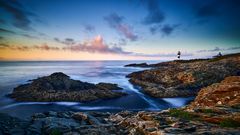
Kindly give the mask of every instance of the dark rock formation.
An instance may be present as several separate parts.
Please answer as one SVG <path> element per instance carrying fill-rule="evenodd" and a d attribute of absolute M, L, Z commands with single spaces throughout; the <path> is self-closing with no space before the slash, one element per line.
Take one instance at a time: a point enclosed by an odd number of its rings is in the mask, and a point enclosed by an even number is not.
<path fill-rule="evenodd" d="M 33 117 L 29 120 L 22 120 L 4 114 L 0 114 L 0 134 L 8 134 L 29 135 L 44 135 L 42 134 L 51 135 L 57 135 L 64 134 L 69 135 L 90 134 L 105 135 L 116 134 L 116 133 L 120 134 L 124 134 L 124 130 L 119 130 L 118 126 L 113 124 L 113 123 L 106 121 L 106 118 L 110 115 L 109 113 L 91 112 L 84 112 L 86 113 L 78 112 L 47 112 L 45 113 L 38 113 L 32 116 Z"/>
<path fill-rule="evenodd" d="M 12 135 L 16 134 L 23 135 L 26 133 L 25 129 L 29 126 L 29 122 L 27 121 L 12 117 L 6 114 L 4 114 L 0 113 L 0 135 Z"/>
<path fill-rule="evenodd" d="M 236 55 L 231 55 L 210 59 L 202 60 L 204 59 L 194 60 L 185 60 L 165 62 L 157 64 L 152 65 L 154 68 L 147 70 L 132 73 L 126 76 L 130 78 L 130 82 L 134 84 L 142 87 L 143 92 L 150 95 L 150 96 L 162 98 L 163 97 L 172 97 L 187 96 L 191 96 L 196 95 L 198 91 L 202 88 L 215 83 L 222 81 L 226 76 L 240 75 L 240 54 L 234 54 Z"/>
<path fill-rule="evenodd" d="M 146 63 L 144 63 L 134 64 L 136 63 L 132 64 L 125 65 L 125 67 L 148 67 L 150 66 Z"/>
<path fill-rule="evenodd" d="M 29 135 L 33 134 L 36 135 L 49 134 L 47 135 L 56 134 L 62 134 L 71 135 L 86 134 L 109 135 L 115 134 L 120 135 L 130 134 L 133 135 L 144 134 L 149 135 L 182 134 L 228 134 L 235 135 L 239 134 L 240 129 L 238 126 L 233 128 L 228 128 L 222 127 L 222 125 L 218 123 L 212 123 L 212 121 L 207 121 L 207 114 L 202 113 L 198 112 L 188 112 L 184 110 L 178 109 L 170 109 L 159 112 L 133 112 L 125 111 L 117 113 L 99 112 L 54 112 L 38 113 L 32 116 L 31 120 L 25 120 L 25 121 L 6 115 L 0 114 L 0 134 L 10 134 Z M 208 115 L 210 116 L 217 115 L 213 113 Z"/>
<path fill-rule="evenodd" d="M 103 83 L 95 84 L 84 82 L 77 80 L 70 79 L 70 77 L 60 72 L 58 73 L 54 73 L 49 76 L 45 76 L 37 79 L 32 80 L 32 82 L 28 84 L 24 84 L 14 88 L 13 93 L 8 96 L 12 97 L 18 101 L 78 101 L 82 102 L 95 100 L 100 99 L 114 98 L 119 97 L 125 95 L 125 93 L 119 92 L 114 92 L 111 90 L 117 90 L 122 89 L 116 85 L 118 84 Z"/>

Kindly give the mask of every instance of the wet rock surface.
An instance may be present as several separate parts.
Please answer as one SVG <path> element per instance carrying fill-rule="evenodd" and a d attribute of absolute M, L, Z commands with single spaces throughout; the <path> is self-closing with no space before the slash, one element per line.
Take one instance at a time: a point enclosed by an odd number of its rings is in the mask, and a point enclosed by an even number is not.
<path fill-rule="evenodd" d="M 177 109 L 170 109 L 156 112 L 144 111 L 135 112 L 125 111 L 116 113 L 102 112 L 73 112 L 69 111 L 61 112 L 53 112 L 53 111 L 42 113 L 36 113 L 28 120 L 23 120 L 9 116 L 5 114 L 0 114 L 0 134 L 17 134 L 22 135 L 41 134 L 55 134 L 74 135 L 85 134 L 108 135 L 116 134 L 117 135 L 153 135 L 184 134 L 188 135 L 197 134 L 225 134 L 238 135 L 240 131 L 240 107 L 239 96 L 240 76 L 232 76 L 226 78 L 221 82 L 204 88 L 199 92 L 197 97 L 190 105 Z M 221 105 L 215 104 L 221 101 Z M 229 95 L 231 99 L 226 100 Z"/>
<path fill-rule="evenodd" d="M 112 91 L 113 90 L 118 90 L 122 89 L 116 84 L 106 83 L 99 83 L 95 85 L 95 84 L 84 82 L 77 80 L 70 79 L 70 77 L 61 72 L 57 72 L 52 74 L 48 76 L 41 77 L 37 79 L 32 80 L 32 82 L 28 84 L 24 84 L 14 88 L 13 92 L 9 96 L 14 99 L 18 101 L 78 101 L 83 102 L 101 99 L 115 98 L 120 97 L 126 94 L 127 93 Z"/>
<path fill-rule="evenodd" d="M 166 62 L 155 64 L 150 65 L 147 67 L 152 67 L 152 69 L 145 70 L 132 73 L 126 76 L 130 78 L 130 82 L 135 85 L 141 86 L 143 92 L 153 97 L 163 98 L 164 97 L 177 97 L 181 96 L 183 97 L 196 95 L 199 90 L 204 87 L 208 86 L 212 84 L 221 82 L 224 78 L 229 76 L 240 75 L 240 54 L 231 54 L 233 55 L 228 55 L 211 59 L 184 60 Z"/>
<path fill-rule="evenodd" d="M 110 115 L 110 113 L 90 112 L 48 112 L 44 113 L 38 113 L 34 115 L 33 115 L 31 119 L 27 121 L 20 120 L 16 118 L 7 115 L 5 116 L 4 117 L 2 113 L 0 116 L 0 134 L 8 134 L 31 135 L 40 135 L 44 134 L 48 135 L 63 134 L 68 135 L 77 134 L 75 135 L 84 134 L 95 134 L 99 135 L 114 134 L 121 134 L 121 131 L 118 131 L 118 126 L 110 122 L 108 122 L 106 118 Z"/>
<path fill-rule="evenodd" d="M 24 121 L 10 116 L 6 116 L 0 115 L 0 133 L 5 134 L 12 134 L 16 133 L 20 135 L 27 134 L 61 134 L 68 135 L 77 134 L 75 135 L 84 134 L 109 135 L 115 134 L 118 135 L 137 135 L 141 134 L 150 135 L 178 134 L 229 134 L 236 135 L 239 133 L 240 129 L 239 127 L 223 127 L 218 123 L 214 123 L 210 121 L 205 120 L 204 114 L 199 112 L 189 112 L 183 109 L 171 109 L 158 112 L 148 112 L 144 111 L 140 112 L 133 112 L 125 111 L 117 113 L 99 112 L 52 112 L 40 113 L 33 115 L 29 121 Z"/>

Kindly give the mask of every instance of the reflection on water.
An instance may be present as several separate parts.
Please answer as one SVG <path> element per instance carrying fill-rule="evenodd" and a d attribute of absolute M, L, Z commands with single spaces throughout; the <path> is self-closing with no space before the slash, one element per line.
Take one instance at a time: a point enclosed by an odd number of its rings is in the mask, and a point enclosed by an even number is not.
<path fill-rule="evenodd" d="M 123 65 L 134 63 L 139 63 L 145 61 L 56 61 L 47 62 L 41 61 L 43 62 L 0 62 L 0 112 L 7 113 L 15 116 L 22 117 L 29 117 L 32 113 L 48 111 L 63 111 L 68 110 L 77 111 L 75 110 L 86 111 L 94 110 L 103 111 L 109 111 L 134 110 L 158 110 L 165 109 L 171 107 L 180 107 L 184 105 L 188 102 L 194 98 L 168 98 L 158 99 L 150 97 L 140 92 L 140 89 L 135 87 L 128 82 L 128 78 L 124 77 L 128 74 L 135 71 L 143 70 L 142 68 L 124 67 Z M 26 81 L 42 76 L 48 75 L 54 72 L 63 72 L 68 75 L 73 79 L 94 83 L 103 82 L 117 83 L 121 87 L 125 89 L 123 90 L 129 94 L 126 96 L 115 99 L 100 100 L 87 103 L 69 102 L 17 102 L 9 99 L 6 95 L 12 92 L 13 88 L 20 84 L 25 83 L 29 83 Z M 150 61 L 150 63 L 154 63 L 157 61 Z"/>

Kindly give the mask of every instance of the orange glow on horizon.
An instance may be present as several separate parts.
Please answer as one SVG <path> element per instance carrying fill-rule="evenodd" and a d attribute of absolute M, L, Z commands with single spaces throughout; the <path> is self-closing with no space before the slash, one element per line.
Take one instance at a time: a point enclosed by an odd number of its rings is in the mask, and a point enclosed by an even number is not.
<path fill-rule="evenodd" d="M 108 54 L 98 53 L 78 52 L 66 51 L 60 50 L 62 51 L 56 51 L 52 50 L 48 51 L 44 50 L 28 50 L 24 51 L 7 49 L 0 49 L 0 60 L 12 61 L 17 60 L 15 61 L 22 60 L 30 61 L 37 60 L 143 60 L 147 58 L 143 57 L 131 56 L 127 56 L 115 54 L 106 53 Z"/>

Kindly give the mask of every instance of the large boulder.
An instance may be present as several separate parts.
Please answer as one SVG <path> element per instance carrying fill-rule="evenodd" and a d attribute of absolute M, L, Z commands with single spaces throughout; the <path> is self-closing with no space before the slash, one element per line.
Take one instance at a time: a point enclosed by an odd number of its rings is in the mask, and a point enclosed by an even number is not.
<path fill-rule="evenodd" d="M 21 85 L 15 88 L 14 88 L 13 92 L 9 96 L 13 98 L 18 101 L 78 101 L 82 102 L 95 100 L 100 99 L 114 98 L 119 97 L 125 95 L 125 93 L 112 91 L 113 90 L 117 90 L 121 89 L 117 84 L 103 83 L 95 84 L 79 81 L 81 80 L 76 80 L 70 79 L 70 77 L 61 72 L 57 72 L 50 75 L 51 76 L 46 76 L 35 79 L 30 83 Z"/>

